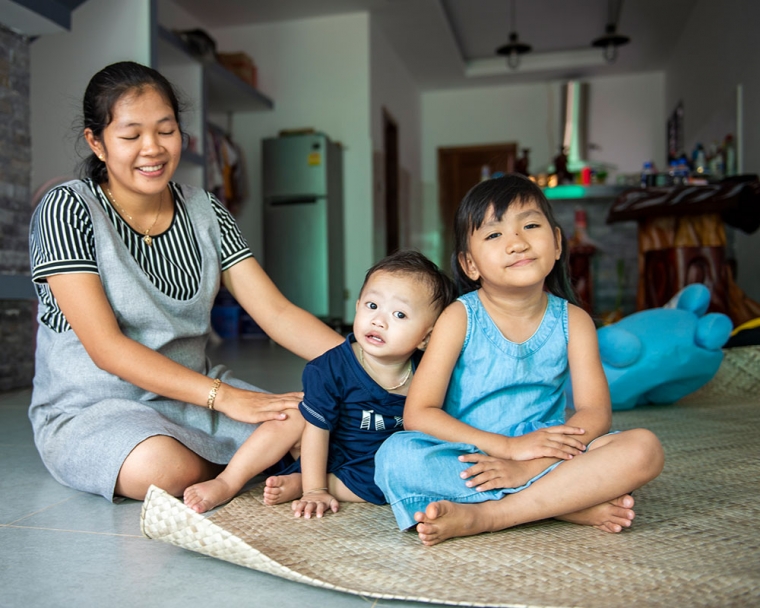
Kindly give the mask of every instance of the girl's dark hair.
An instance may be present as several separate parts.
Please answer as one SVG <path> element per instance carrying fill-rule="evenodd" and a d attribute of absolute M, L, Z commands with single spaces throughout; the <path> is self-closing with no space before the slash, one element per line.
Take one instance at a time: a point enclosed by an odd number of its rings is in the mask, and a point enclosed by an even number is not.
<path fill-rule="evenodd" d="M 399 250 L 382 259 L 367 271 L 360 294 L 373 274 L 380 271 L 412 275 L 429 286 L 432 294 L 431 303 L 436 309 L 438 315 L 456 298 L 456 290 L 453 282 L 436 264 L 419 252 L 414 250 Z"/>
<path fill-rule="evenodd" d="M 135 62 L 125 61 L 108 65 L 92 77 L 85 91 L 83 102 L 83 113 L 80 134 L 89 128 L 97 139 L 102 140 L 102 134 L 113 118 L 113 107 L 122 96 L 128 93 L 140 94 L 147 88 L 152 88 L 161 95 L 172 108 L 178 124 L 181 110 L 178 95 L 172 84 L 158 71 Z M 88 177 L 99 183 L 108 180 L 106 165 L 94 153 L 90 153 L 81 163 L 81 172 L 84 177 Z"/>
<path fill-rule="evenodd" d="M 553 231 L 560 228 L 561 240 L 561 254 L 545 281 L 545 288 L 550 292 L 575 304 L 579 303 L 570 280 L 568 258 L 568 246 L 566 238 L 554 216 L 551 206 L 540 188 L 529 179 L 519 174 L 509 174 L 502 177 L 486 180 L 473 187 L 465 196 L 457 209 L 454 228 L 455 246 L 451 261 L 453 275 L 461 294 L 477 290 L 480 286 L 480 282 L 469 279 L 459 262 L 459 254 L 466 255 L 469 251 L 469 239 L 473 232 L 479 229 L 491 208 L 498 221 L 512 204 L 534 200 L 548 220 Z"/>

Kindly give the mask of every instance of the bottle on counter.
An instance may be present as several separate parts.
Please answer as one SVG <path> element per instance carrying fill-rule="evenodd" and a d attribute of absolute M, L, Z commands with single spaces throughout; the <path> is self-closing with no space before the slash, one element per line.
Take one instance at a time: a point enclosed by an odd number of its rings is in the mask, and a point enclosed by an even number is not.
<path fill-rule="evenodd" d="M 655 186 L 656 174 L 656 170 L 654 166 L 654 163 L 650 161 L 646 161 L 643 166 L 641 177 L 641 188 L 646 188 Z"/>
<path fill-rule="evenodd" d="M 703 145 L 701 143 L 697 143 L 693 153 L 693 160 L 694 172 L 699 175 L 703 175 L 708 172 L 706 156 Z"/>
<path fill-rule="evenodd" d="M 680 185 L 680 178 L 678 175 L 677 165 L 677 161 L 674 159 L 669 161 L 668 178 L 668 185 L 673 186 Z"/>
<path fill-rule="evenodd" d="M 733 176 L 737 174 L 737 169 L 736 150 L 733 136 L 729 133 L 724 140 L 724 154 L 725 160 L 724 159 L 725 176 Z"/>

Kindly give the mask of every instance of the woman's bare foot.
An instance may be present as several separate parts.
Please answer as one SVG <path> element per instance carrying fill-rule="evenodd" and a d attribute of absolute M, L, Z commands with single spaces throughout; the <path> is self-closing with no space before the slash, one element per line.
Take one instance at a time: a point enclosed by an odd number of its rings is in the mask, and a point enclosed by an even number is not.
<path fill-rule="evenodd" d="M 271 506 L 291 501 L 301 497 L 302 493 L 301 473 L 294 473 L 289 475 L 275 476 L 267 478 L 264 489 L 264 504 Z"/>
<path fill-rule="evenodd" d="M 185 505 L 198 513 L 203 513 L 233 498 L 239 489 L 232 488 L 226 481 L 218 477 L 217 478 L 193 485 L 187 488 L 184 492 L 183 498 Z"/>
<path fill-rule="evenodd" d="M 477 508 L 482 504 L 475 505 L 455 503 L 447 501 L 439 501 L 428 504 L 424 512 L 415 513 L 414 518 L 418 522 L 416 529 L 419 537 L 423 544 L 429 546 L 437 544 L 450 538 L 464 536 L 474 535 L 491 530 Z"/>
<path fill-rule="evenodd" d="M 592 526 L 600 530 L 611 533 L 618 533 L 632 525 L 635 514 L 633 510 L 634 500 L 630 494 L 626 494 L 608 502 L 556 518 L 560 520 L 578 524 Z"/>

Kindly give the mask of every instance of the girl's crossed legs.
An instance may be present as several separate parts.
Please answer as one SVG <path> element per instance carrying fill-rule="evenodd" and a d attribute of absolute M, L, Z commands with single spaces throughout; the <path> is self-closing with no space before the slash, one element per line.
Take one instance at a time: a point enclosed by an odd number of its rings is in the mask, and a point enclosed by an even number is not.
<path fill-rule="evenodd" d="M 664 455 L 661 444 L 654 434 L 644 429 L 636 429 L 601 437 L 591 444 L 587 452 L 563 463 L 522 491 L 508 495 L 499 500 L 473 504 L 464 504 L 442 501 L 430 503 L 423 512 L 415 512 L 416 529 L 423 544 L 434 545 L 449 538 L 505 529 L 521 524 L 548 518 L 556 518 L 585 525 L 591 525 L 609 532 L 618 532 L 629 526 L 633 516 L 633 498 L 628 494 L 658 476 L 664 466 Z"/>

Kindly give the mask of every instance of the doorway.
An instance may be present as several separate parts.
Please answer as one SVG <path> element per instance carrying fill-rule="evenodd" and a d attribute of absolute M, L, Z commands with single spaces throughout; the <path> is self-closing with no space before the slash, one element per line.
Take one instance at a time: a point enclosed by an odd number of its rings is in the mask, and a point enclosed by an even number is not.
<path fill-rule="evenodd" d="M 400 243 L 399 198 L 399 163 L 398 124 L 384 107 L 382 112 L 383 128 L 384 172 L 385 187 L 384 192 L 385 223 L 386 229 L 385 255 L 390 254 L 399 249 Z"/>
<path fill-rule="evenodd" d="M 445 267 L 453 250 L 453 228 L 456 211 L 460 201 L 472 187 L 481 181 L 485 172 L 490 176 L 497 172 L 508 173 L 513 172 L 517 151 L 517 142 L 463 147 L 447 147 L 438 149 L 438 176 L 439 210 L 443 233 L 442 238 L 443 247 L 442 258 Z"/>

